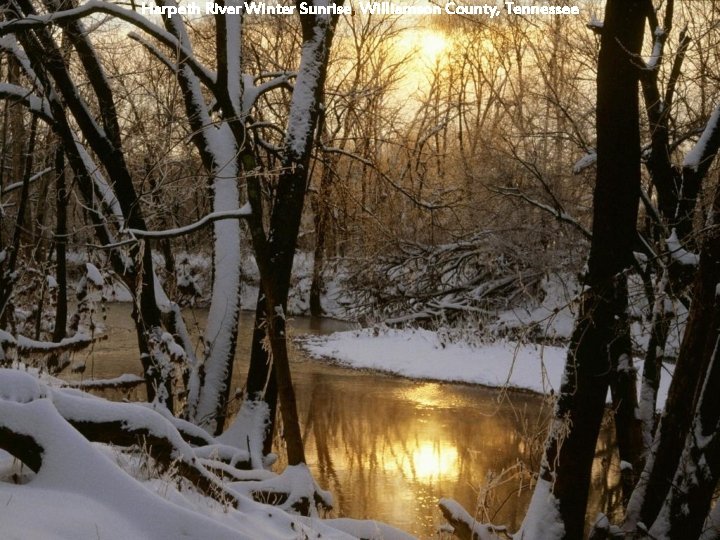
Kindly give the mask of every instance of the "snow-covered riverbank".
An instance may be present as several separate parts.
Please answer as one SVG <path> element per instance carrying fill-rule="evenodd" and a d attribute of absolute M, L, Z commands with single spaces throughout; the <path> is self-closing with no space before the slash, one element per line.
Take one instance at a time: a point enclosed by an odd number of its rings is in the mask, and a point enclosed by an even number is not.
<path fill-rule="evenodd" d="M 494 387 L 508 387 L 543 393 L 558 392 L 566 358 L 566 348 L 562 347 L 520 343 L 507 340 L 497 340 L 489 343 L 471 344 L 448 342 L 439 332 L 421 329 L 385 329 L 380 331 L 371 328 L 355 331 L 338 332 L 325 336 L 313 336 L 301 338 L 300 343 L 313 357 L 357 369 L 371 369 L 410 378 L 477 384 Z M 658 395 L 658 409 L 664 406 L 674 365 L 666 364 Z M 636 358 L 636 368 L 641 368 Z"/>

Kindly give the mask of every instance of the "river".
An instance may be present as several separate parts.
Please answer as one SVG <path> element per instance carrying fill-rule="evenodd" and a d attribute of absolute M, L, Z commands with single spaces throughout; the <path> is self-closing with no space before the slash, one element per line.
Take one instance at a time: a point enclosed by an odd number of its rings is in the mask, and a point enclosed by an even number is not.
<path fill-rule="evenodd" d="M 308 462 L 319 484 L 332 492 L 336 502 L 332 516 L 379 519 L 422 538 L 436 537 L 437 527 L 444 522 L 436 505 L 440 497 L 452 497 L 484 520 L 506 525 L 513 531 L 520 524 L 531 493 L 525 487 L 536 470 L 551 407 L 538 395 L 473 386 L 410 380 L 374 373 L 347 369 L 312 360 L 294 345 L 291 349 L 291 362 Z M 124 373 L 141 374 L 129 304 L 109 304 L 105 323 L 108 339 L 97 343 L 92 351 L 79 353 L 74 360 L 87 362 L 84 377 L 109 378 Z M 617 507 L 617 460 L 613 457 L 607 428 L 599 443 L 594 467 L 590 519 L 600 509 L 607 511 Z M 234 374 L 234 385 L 241 388 L 247 367 L 253 313 L 241 314 L 237 358 Z M 313 321 L 302 316 L 291 321 L 291 335 L 326 333 L 348 328 L 348 324 L 331 320 Z M 188 324 L 202 325 L 206 312 L 199 310 L 185 314 Z M 114 397 L 142 398 L 143 391 L 136 391 L 135 395 Z"/>

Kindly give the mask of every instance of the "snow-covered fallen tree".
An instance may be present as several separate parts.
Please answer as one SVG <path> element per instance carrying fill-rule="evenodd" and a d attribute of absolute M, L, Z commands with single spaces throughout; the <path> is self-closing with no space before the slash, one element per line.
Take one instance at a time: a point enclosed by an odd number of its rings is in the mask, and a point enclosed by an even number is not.
<path fill-rule="evenodd" d="M 498 310 L 505 310 L 514 303 L 533 294 L 544 273 L 528 264 L 527 255 L 520 246 L 499 238 L 493 232 L 481 232 L 461 241 L 435 246 L 416 244 L 403 244 L 393 253 L 373 258 L 359 263 L 348 279 L 349 290 L 354 291 L 357 316 L 372 315 L 381 317 L 388 323 L 426 322 L 430 320 L 452 320 L 469 315 L 482 318 Z"/>
<path fill-rule="evenodd" d="M 409 536 L 386 525 L 352 520 L 320 520 L 313 502 L 331 503 L 330 495 L 318 489 L 305 466 L 293 467 L 278 475 L 264 469 L 251 469 L 250 451 L 217 441 L 201 429 L 147 405 L 111 402 L 78 391 L 46 384 L 26 370 L 0 369 L 0 510 L 4 537 L 102 538 L 106 539 L 209 538 L 364 538 L 405 539 Z M 267 499 L 271 493 L 282 500 L 282 508 L 268 506 L 253 499 Z M 287 513 L 303 506 L 309 518 Z M 239 441 L 238 427 L 232 434 Z"/>

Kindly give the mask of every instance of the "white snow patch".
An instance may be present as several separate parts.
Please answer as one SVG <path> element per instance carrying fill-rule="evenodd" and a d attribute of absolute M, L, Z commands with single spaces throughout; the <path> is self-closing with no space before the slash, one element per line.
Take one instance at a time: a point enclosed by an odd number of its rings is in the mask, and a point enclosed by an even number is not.
<path fill-rule="evenodd" d="M 589 152 L 579 159 L 574 165 L 572 169 L 573 174 L 577 175 L 578 174 L 587 168 L 593 165 L 597 162 L 597 152 Z"/>
<path fill-rule="evenodd" d="M 662 55 L 663 46 L 664 42 L 665 30 L 660 27 L 657 27 L 654 33 L 654 37 L 655 37 L 653 49 L 649 58 L 646 64 L 647 69 L 651 70 L 655 70 L 658 66 L 659 61 Z"/>
<path fill-rule="evenodd" d="M 720 104 L 713 113 L 700 138 L 693 148 L 687 153 L 684 160 L 683 167 L 697 171 L 699 167 L 707 146 L 711 138 L 714 134 L 716 130 L 720 129 Z"/>
<path fill-rule="evenodd" d="M 539 479 L 535 489 L 522 526 L 516 537 L 525 540 L 559 540 L 563 538 L 565 532 L 563 522 L 560 515 L 558 502 L 551 492 L 551 483 L 545 480 Z"/>
<path fill-rule="evenodd" d="M 478 346 L 456 343 L 445 343 L 436 332 L 422 329 L 386 330 L 376 335 L 377 329 L 365 329 L 358 331 L 337 332 L 328 336 L 315 336 L 304 339 L 303 345 L 313 356 L 333 359 L 350 367 L 383 371 L 407 377 L 482 384 L 489 386 L 509 386 L 541 392 L 558 389 L 565 362 L 566 350 L 560 347 L 529 345 L 503 340 Z"/>
<path fill-rule="evenodd" d="M 93 264 L 89 262 L 85 264 L 86 268 L 86 274 L 88 279 L 94 284 L 99 287 L 102 287 L 104 284 L 104 280 L 98 268 Z"/>
<path fill-rule="evenodd" d="M 240 410 L 230 426 L 224 433 L 216 438 L 220 442 L 240 449 L 244 449 L 249 452 L 252 466 L 255 470 L 263 468 L 263 443 L 269 420 L 269 409 L 267 403 L 263 401 L 246 401 L 242 403 Z"/>
<path fill-rule="evenodd" d="M 551 390 L 559 391 L 567 354 L 566 347 L 544 346 L 501 340 L 475 345 L 463 343 L 446 343 L 437 332 L 423 329 L 369 329 L 339 332 L 324 336 L 302 337 L 300 343 L 312 356 L 322 359 L 329 359 L 351 368 L 376 370 L 413 378 L 480 384 L 493 387 L 505 386 L 545 393 Z M 661 380 L 657 402 L 658 409 L 664 407 L 671 376 L 664 376 Z M 675 366 L 664 364 L 665 370 L 671 374 Z M 641 364 L 642 360 L 635 360 L 635 364 Z"/>
<path fill-rule="evenodd" d="M 678 240 L 676 231 L 673 227 L 670 237 L 667 238 L 666 241 L 671 257 L 682 265 L 695 266 L 699 263 L 699 257 L 697 254 L 689 252 L 683 248 L 679 240 Z"/>
<path fill-rule="evenodd" d="M 8 400 L 20 403 L 26 403 L 47 397 L 47 392 L 44 386 L 36 379 L 26 373 L 17 370 L 7 369 L 0 369 L 0 400 Z"/>

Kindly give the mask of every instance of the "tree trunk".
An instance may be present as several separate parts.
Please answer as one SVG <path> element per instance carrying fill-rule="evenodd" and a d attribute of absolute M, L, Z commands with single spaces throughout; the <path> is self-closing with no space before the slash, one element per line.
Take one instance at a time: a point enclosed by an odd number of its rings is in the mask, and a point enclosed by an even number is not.
<path fill-rule="evenodd" d="M 65 162 L 62 148 L 58 147 L 55 153 L 56 197 L 56 226 L 55 243 L 57 264 L 56 273 L 56 278 L 58 289 L 56 307 L 55 325 L 52 338 L 54 342 L 58 342 L 66 336 L 67 316 L 67 275 L 66 262 L 67 230 L 67 209 L 68 201 L 65 178 Z"/>
<path fill-rule="evenodd" d="M 636 235 L 637 210 L 640 191 L 640 150 L 638 84 L 638 70 L 633 61 L 634 55 L 639 55 L 642 43 L 646 3 L 641 0 L 609 0 L 606 8 L 598 65 L 597 114 L 597 178 L 594 196 L 593 234 L 584 297 L 570 346 L 562 385 L 540 472 L 540 477 L 523 528 L 523 538 L 579 539 L 583 536 L 591 468 L 611 374 L 621 355 L 627 351 L 627 293 L 625 271 L 632 263 L 632 242 Z"/>
<path fill-rule="evenodd" d="M 291 103 L 287 134 L 283 151 L 282 170 L 278 182 L 267 238 L 264 233 L 262 224 L 259 191 L 248 182 L 248 195 L 253 211 L 249 224 L 261 281 L 261 296 L 265 311 L 255 325 L 264 324 L 271 356 L 264 347 L 254 347 L 251 362 L 254 380 L 267 380 L 270 369 L 274 369 L 289 465 L 304 463 L 305 457 L 288 356 L 285 318 L 292 266 L 297 242 L 307 186 L 310 158 L 319 116 L 330 48 L 336 17 L 301 15 L 303 35 L 302 58 Z M 270 434 L 274 430 L 271 417 Z"/>
<path fill-rule="evenodd" d="M 664 307 L 667 300 L 668 272 L 666 268 L 658 281 L 651 321 L 651 332 L 644 360 L 643 367 L 641 388 L 640 419 L 642 427 L 643 444 L 646 450 L 650 450 L 656 429 L 657 396 L 661 377 L 662 364 L 664 359 L 664 353 L 671 322 L 673 317 Z"/>
<path fill-rule="evenodd" d="M 319 190 L 314 204 L 315 216 L 314 220 L 316 241 L 315 245 L 313 263 L 313 271 L 309 302 L 310 306 L 310 313 L 312 317 L 321 317 L 323 313 L 321 302 L 321 295 L 323 287 L 323 275 L 327 230 L 329 223 L 330 201 L 330 192 L 333 172 L 331 164 L 333 160 L 329 159 L 330 163 L 325 163 L 322 173 Z"/>
<path fill-rule="evenodd" d="M 706 239 L 701 254 L 699 271 L 695 282 L 691 313 L 681 353 L 691 350 L 685 357 L 700 359 L 693 366 L 699 373 L 707 376 L 691 378 L 703 385 L 689 388 L 684 395 L 684 402 L 695 404 L 692 424 L 686 426 L 683 417 L 680 422 L 684 437 L 682 452 L 673 475 L 670 471 L 671 461 L 665 460 L 661 450 L 666 449 L 673 455 L 677 450 L 675 445 L 660 445 L 652 478 L 656 483 L 646 489 L 646 500 L 654 503 L 643 508 L 647 512 L 655 508 L 658 492 L 667 493 L 657 518 L 650 530 L 650 537 L 674 539 L 697 538 L 702 531 L 720 474 L 720 392 L 720 304 L 720 184 L 716 192 L 708 229 L 710 237 Z M 687 386 L 681 382 L 676 385 L 676 381 L 685 379 L 685 369 L 681 373 L 679 362 L 673 380 L 673 390 Z M 674 423 L 666 421 L 673 409 L 668 408 L 661 425 L 661 435 L 666 434 Z M 676 444 L 680 433 L 674 433 L 670 439 Z"/>
<path fill-rule="evenodd" d="M 628 322 L 626 318 L 618 330 L 619 334 L 616 338 L 618 347 L 621 352 L 618 358 L 613 357 L 612 374 L 610 384 L 612 399 L 616 437 L 620 461 L 630 464 L 631 468 L 621 467 L 621 481 L 623 505 L 627 505 L 644 465 L 645 444 L 642 435 L 642 422 L 638 415 L 637 382 L 637 373 L 632 361 L 631 341 Z M 627 290 L 623 294 L 627 303 Z"/>
<path fill-rule="evenodd" d="M 671 486 L 688 436 L 694 419 L 694 414 L 705 375 L 710 364 L 715 344 L 713 335 L 717 336 L 717 306 L 716 289 L 717 277 L 720 273 L 720 243 L 715 229 L 702 252 L 699 269 L 695 279 L 692 305 L 664 411 L 660 423 L 653 450 L 653 455 L 645 469 L 640 483 L 633 496 L 635 503 L 630 505 L 624 527 L 632 531 L 640 521 L 647 525 L 655 521 Z M 714 213 L 720 212 L 720 201 L 716 195 Z"/>
<path fill-rule="evenodd" d="M 265 326 L 265 309 L 264 294 L 261 288 L 258 294 L 251 349 L 251 356 L 246 385 L 246 400 L 261 400 L 268 404 L 269 412 L 270 426 L 266 431 L 263 446 L 263 453 L 267 456 L 272 450 L 274 430 L 274 420 L 276 416 L 278 396 L 277 391 L 277 384 L 275 372 L 272 362 L 268 365 L 269 357 L 265 348 L 267 348 Z"/>

